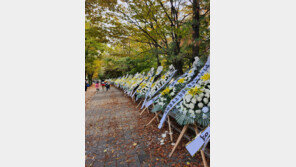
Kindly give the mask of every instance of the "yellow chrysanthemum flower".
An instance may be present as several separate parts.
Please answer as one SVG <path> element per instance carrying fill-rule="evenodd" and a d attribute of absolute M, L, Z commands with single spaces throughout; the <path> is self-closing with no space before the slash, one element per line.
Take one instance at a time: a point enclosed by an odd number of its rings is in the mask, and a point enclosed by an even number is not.
<path fill-rule="evenodd" d="M 160 78 L 164 80 L 165 79 L 165 75 L 164 75 Z"/>
<path fill-rule="evenodd" d="M 200 78 L 205 81 L 210 79 L 210 75 L 211 74 L 207 73 L 205 74 Z"/>
<path fill-rule="evenodd" d="M 167 87 L 166 89 L 161 92 L 161 95 L 165 95 L 169 93 L 170 91 L 171 90 Z"/>
<path fill-rule="evenodd" d="M 202 88 L 195 87 L 193 88 L 191 88 L 188 92 L 189 94 L 193 96 L 194 95 L 201 93 L 203 91 L 199 90 Z"/>
<path fill-rule="evenodd" d="M 178 80 L 178 83 L 184 83 L 185 79 L 183 78 L 182 78 Z"/>

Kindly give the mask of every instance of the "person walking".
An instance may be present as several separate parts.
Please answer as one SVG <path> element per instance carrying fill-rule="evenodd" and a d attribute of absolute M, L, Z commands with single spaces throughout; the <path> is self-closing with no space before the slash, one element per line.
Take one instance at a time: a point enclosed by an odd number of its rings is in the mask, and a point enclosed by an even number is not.
<path fill-rule="evenodd" d="M 90 86 L 87 80 L 85 83 L 85 92 L 86 92 L 88 87 Z"/>
<path fill-rule="evenodd" d="M 109 83 L 107 82 L 106 81 L 105 88 L 106 86 L 106 91 L 108 91 L 110 87 Z"/>
<path fill-rule="evenodd" d="M 99 81 L 98 84 L 99 89 L 102 89 L 103 91 L 101 81 Z"/>
<path fill-rule="evenodd" d="M 87 90 L 87 81 L 85 81 L 85 93 Z"/>
<path fill-rule="evenodd" d="M 102 82 L 102 90 L 104 91 L 105 84 L 106 83 Z"/>
<path fill-rule="evenodd" d="M 97 80 L 95 86 L 96 87 L 96 91 L 99 91 L 99 82 Z"/>

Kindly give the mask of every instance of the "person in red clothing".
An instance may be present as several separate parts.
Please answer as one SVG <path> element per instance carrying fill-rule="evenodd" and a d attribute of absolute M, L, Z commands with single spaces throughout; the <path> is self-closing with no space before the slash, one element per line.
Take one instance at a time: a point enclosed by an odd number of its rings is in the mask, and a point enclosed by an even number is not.
<path fill-rule="evenodd" d="M 106 83 L 102 82 L 102 90 L 104 91 L 105 84 Z"/>

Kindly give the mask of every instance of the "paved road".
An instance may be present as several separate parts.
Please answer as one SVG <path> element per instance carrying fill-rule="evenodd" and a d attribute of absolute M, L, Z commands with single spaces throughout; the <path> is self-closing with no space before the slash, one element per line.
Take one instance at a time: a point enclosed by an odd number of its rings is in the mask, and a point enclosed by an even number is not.
<path fill-rule="evenodd" d="M 86 104 L 85 123 L 85 133 L 86 166 L 102 167 L 105 166 L 115 167 L 160 166 L 182 166 L 186 165 L 191 166 L 200 166 L 200 162 L 199 157 L 193 158 L 184 150 L 184 145 L 177 150 L 175 154 L 172 158 L 168 158 L 167 156 L 172 147 L 167 138 L 165 145 L 160 145 L 159 140 L 161 133 L 166 130 L 159 131 L 157 128 L 157 123 L 146 128 L 144 126 L 153 116 L 151 113 L 146 115 L 141 118 L 135 104 L 118 89 L 113 87 L 108 92 L 102 91 L 96 93 Z"/>

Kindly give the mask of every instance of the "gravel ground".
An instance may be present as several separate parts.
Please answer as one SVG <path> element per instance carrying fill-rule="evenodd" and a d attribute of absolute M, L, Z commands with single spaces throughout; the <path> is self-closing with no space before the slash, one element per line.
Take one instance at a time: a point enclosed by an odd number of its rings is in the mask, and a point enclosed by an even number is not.
<path fill-rule="evenodd" d="M 86 93 L 85 133 L 85 153 L 86 159 L 85 166 L 92 167 L 99 167 L 103 166 L 118 167 L 162 166 L 203 166 L 200 154 L 198 154 L 193 157 L 185 150 L 185 145 L 188 141 L 183 139 L 170 159 L 168 156 L 172 148 L 168 133 L 165 138 L 162 138 L 161 134 L 164 134 L 168 127 L 164 126 L 160 131 L 157 127 L 158 124 L 156 120 L 150 125 L 146 127 L 145 126 L 154 115 L 151 113 L 145 112 L 141 117 L 139 114 L 140 110 L 136 108 L 137 105 L 130 98 L 125 96 L 121 90 L 113 87 L 107 92 L 103 91 L 96 92 L 94 87 L 90 87 Z M 174 141 L 177 140 L 178 133 L 174 133 Z M 161 139 L 164 139 L 164 144 L 164 145 L 159 144 Z"/>

